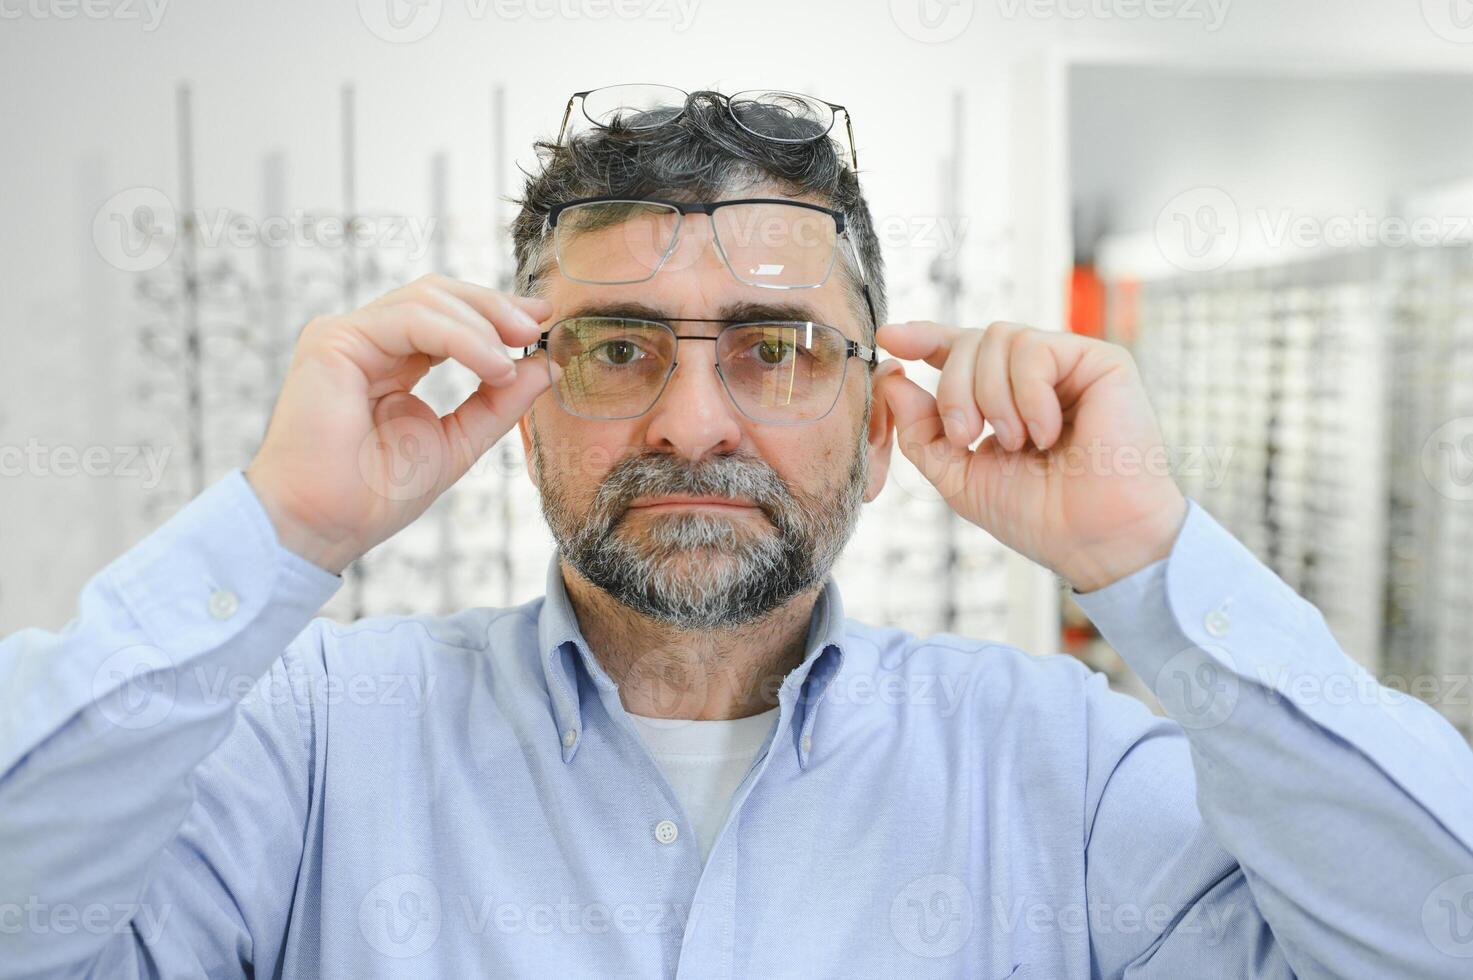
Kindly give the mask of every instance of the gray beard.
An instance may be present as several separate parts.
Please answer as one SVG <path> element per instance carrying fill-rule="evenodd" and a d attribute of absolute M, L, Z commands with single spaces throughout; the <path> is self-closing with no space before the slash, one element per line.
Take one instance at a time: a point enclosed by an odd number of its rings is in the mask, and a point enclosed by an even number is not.
<path fill-rule="evenodd" d="M 625 606 L 656 621 L 684 630 L 710 630 L 753 622 L 824 581 L 857 524 L 867 476 L 867 454 L 858 446 L 844 486 L 834 495 L 812 497 L 794 492 L 767 464 L 752 456 L 721 456 L 694 466 L 666 453 L 646 454 L 621 460 L 607 475 L 587 507 L 580 509 L 569 500 L 563 482 L 546 470 L 533 427 L 533 454 L 541 488 L 542 509 L 563 557 L 589 581 Z M 648 520 L 648 530 L 637 534 L 624 522 L 629 503 L 638 497 L 671 494 L 752 499 L 766 517 L 770 528 L 743 518 L 696 512 L 665 513 Z"/>

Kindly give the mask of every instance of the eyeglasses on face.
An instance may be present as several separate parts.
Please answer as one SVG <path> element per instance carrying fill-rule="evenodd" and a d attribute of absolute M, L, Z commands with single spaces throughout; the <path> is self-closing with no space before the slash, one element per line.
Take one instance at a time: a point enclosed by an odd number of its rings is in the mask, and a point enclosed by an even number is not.
<path fill-rule="evenodd" d="M 827 416 L 839 399 L 851 357 L 873 366 L 879 358 L 876 350 L 849 339 L 838 328 L 810 321 L 784 320 L 741 321 L 670 317 L 660 321 L 621 316 L 579 316 L 562 319 L 542 334 L 537 343 L 522 350 L 526 358 L 546 350 L 549 378 L 561 406 L 573 415 L 594 420 L 632 419 L 647 413 L 658 400 L 678 364 L 677 355 L 680 341 L 714 341 L 716 370 L 729 397 L 742 415 L 761 423 L 783 425 L 812 423 Z M 670 324 L 689 322 L 724 324 L 714 336 L 678 335 Z M 561 369 L 560 376 L 553 376 L 553 363 Z"/>

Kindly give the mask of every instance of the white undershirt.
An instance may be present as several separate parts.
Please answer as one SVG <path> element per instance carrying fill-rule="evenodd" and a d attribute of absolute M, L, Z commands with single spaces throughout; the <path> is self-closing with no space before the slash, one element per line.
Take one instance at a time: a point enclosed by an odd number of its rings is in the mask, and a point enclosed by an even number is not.
<path fill-rule="evenodd" d="M 637 729 L 662 770 L 694 827 L 704 862 L 728 813 L 734 792 L 744 778 L 777 719 L 780 709 L 774 708 L 760 714 L 733 720 L 700 720 L 662 719 L 630 714 Z"/>

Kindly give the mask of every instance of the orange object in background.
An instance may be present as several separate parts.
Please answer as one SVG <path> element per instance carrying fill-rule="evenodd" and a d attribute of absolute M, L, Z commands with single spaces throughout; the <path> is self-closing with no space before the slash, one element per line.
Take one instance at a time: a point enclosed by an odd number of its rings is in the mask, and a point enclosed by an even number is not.
<path fill-rule="evenodd" d="M 1106 290 L 1104 282 L 1100 279 L 1092 265 L 1080 263 L 1074 266 L 1071 275 L 1069 297 L 1069 330 L 1074 333 L 1101 339 L 1105 338 L 1105 323 Z"/>

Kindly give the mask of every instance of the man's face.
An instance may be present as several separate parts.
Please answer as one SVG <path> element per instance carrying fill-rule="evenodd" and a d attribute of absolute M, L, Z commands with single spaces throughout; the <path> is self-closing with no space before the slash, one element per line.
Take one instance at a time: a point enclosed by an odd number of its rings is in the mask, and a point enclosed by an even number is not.
<path fill-rule="evenodd" d="M 520 425 L 531 473 L 562 555 L 586 578 L 617 600 L 653 618 L 687 629 L 709 629 L 749 622 L 821 582 L 853 529 L 860 505 L 880 492 L 887 472 L 893 425 L 882 402 L 867 411 L 866 364 L 850 359 L 836 405 L 824 418 L 795 426 L 755 422 L 736 408 L 716 371 L 714 342 L 680 339 L 676 367 L 652 409 L 635 419 L 591 420 L 567 412 L 552 389 L 540 396 Z M 627 285 L 591 285 L 567 280 L 551 267 L 545 296 L 555 309 L 548 326 L 567 316 L 618 313 L 656 320 L 670 317 L 727 319 L 757 316 L 825 323 L 864 344 L 868 335 L 838 266 L 820 288 L 776 290 L 742 284 L 728 271 L 714 248 L 706 215 L 685 216 L 675 251 L 652 280 Z M 714 337 L 724 324 L 704 321 L 671 323 L 682 337 Z M 620 231 L 614 227 L 595 233 L 609 238 L 611 252 L 620 246 Z"/>

